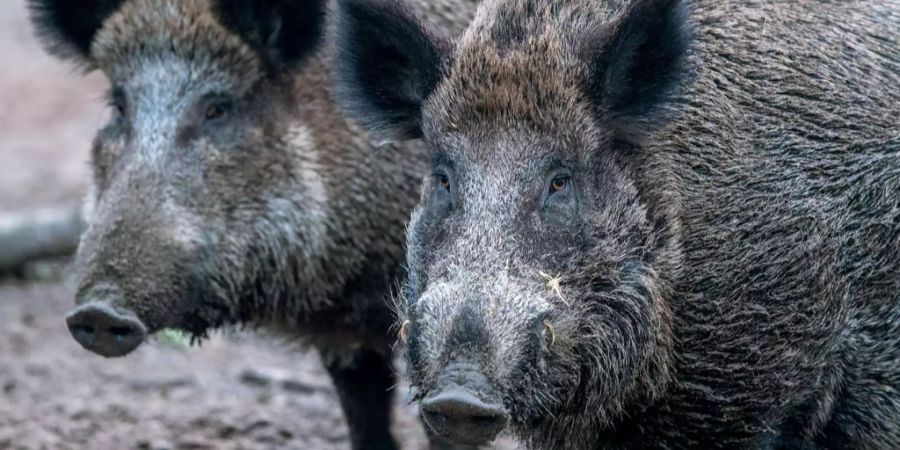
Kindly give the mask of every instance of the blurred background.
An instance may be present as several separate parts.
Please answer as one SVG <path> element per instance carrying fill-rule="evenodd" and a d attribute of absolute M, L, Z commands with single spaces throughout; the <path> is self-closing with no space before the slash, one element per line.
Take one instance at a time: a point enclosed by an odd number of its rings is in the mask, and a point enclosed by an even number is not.
<path fill-rule="evenodd" d="M 63 315 L 74 303 L 65 255 L 22 264 L 22 258 L 43 253 L 46 257 L 70 251 L 78 231 L 77 210 L 89 177 L 88 157 L 94 132 L 106 121 L 105 82 L 99 74 L 87 75 L 46 55 L 33 36 L 24 0 L 0 0 L 0 449 L 348 449 L 347 434 L 336 396 L 316 354 L 241 332 L 219 333 L 200 347 L 190 347 L 179 334 L 167 333 L 124 359 L 107 360 L 83 350 L 68 334 Z M 401 409 L 394 429 L 406 448 L 425 448 L 425 441 L 404 385 L 397 388 L 397 402 Z"/>

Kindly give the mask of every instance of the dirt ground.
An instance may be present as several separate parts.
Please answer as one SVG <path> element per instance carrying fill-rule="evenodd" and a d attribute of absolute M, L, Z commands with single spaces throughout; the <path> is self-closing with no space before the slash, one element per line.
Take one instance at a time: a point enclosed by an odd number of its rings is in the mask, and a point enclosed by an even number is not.
<path fill-rule="evenodd" d="M 64 268 L 41 280 L 0 280 L 0 449 L 155 449 L 348 449 L 347 433 L 333 388 L 316 355 L 244 333 L 220 333 L 198 348 L 163 339 L 150 343 L 125 359 L 107 360 L 82 350 L 69 336 L 62 317 L 72 305 L 72 290 Z M 86 185 L 88 152 L 93 134 L 106 118 L 103 97 L 106 82 L 98 75 L 83 76 L 76 69 L 45 56 L 32 36 L 22 0 L 0 1 L 0 177 L 0 212 L 55 205 L 75 205 L 82 196 Z M 397 387 L 399 413 L 394 430 L 408 449 L 426 447 L 414 406 L 407 403 L 407 386 Z M 509 442 L 502 442 L 496 448 L 514 448 Z"/>

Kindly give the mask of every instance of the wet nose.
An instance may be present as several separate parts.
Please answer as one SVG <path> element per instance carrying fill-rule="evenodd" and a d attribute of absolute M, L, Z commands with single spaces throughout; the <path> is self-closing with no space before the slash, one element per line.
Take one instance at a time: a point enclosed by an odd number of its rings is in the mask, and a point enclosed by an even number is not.
<path fill-rule="evenodd" d="M 480 445 L 490 442 L 502 431 L 506 424 L 506 417 L 502 406 L 481 400 L 463 388 L 454 387 L 449 390 L 443 391 L 424 400 L 421 405 L 424 420 L 435 433 L 448 441 L 456 444 L 471 445 Z"/>
<path fill-rule="evenodd" d="M 74 339 L 86 349 L 105 357 L 119 357 L 127 354 L 139 346 L 146 337 L 146 327 L 136 318 L 127 316 L 115 311 L 112 307 L 105 304 L 84 304 L 68 314 L 66 319 L 68 327 Z"/>

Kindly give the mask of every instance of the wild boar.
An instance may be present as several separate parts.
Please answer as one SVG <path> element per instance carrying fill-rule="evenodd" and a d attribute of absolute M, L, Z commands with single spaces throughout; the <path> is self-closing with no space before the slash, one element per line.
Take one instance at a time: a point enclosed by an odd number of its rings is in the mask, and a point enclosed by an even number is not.
<path fill-rule="evenodd" d="M 410 375 L 426 421 L 436 433 L 458 443 L 483 444 L 507 429 L 532 448 L 610 449 L 649 448 L 900 448 L 900 59 L 898 2 L 610 0 L 486 0 L 459 41 L 452 41 L 419 22 L 413 12 L 394 1 L 342 0 L 339 14 L 338 101 L 346 112 L 382 141 L 397 142 L 424 137 L 432 167 L 408 230 L 408 277 L 398 309 Z"/>
<path fill-rule="evenodd" d="M 32 19 L 51 52 L 88 69 L 101 71 L 109 79 L 112 118 L 97 134 L 91 157 L 93 180 L 84 211 L 88 225 L 76 257 L 78 307 L 66 318 L 73 337 L 87 349 L 106 357 L 124 356 L 138 347 L 150 334 L 167 327 L 185 330 L 198 340 L 215 328 L 236 323 L 272 328 L 318 347 L 338 390 L 355 448 L 397 448 L 389 429 L 391 392 L 396 380 L 391 366 L 392 316 L 387 300 L 402 271 L 404 228 L 416 199 L 425 157 L 420 145 L 400 145 L 378 158 L 362 134 L 344 121 L 327 92 L 331 49 L 324 37 L 331 5 L 326 1 L 154 0 L 101 1 L 31 0 Z M 451 28 L 461 29 L 475 7 L 467 0 L 419 1 L 419 12 Z"/>

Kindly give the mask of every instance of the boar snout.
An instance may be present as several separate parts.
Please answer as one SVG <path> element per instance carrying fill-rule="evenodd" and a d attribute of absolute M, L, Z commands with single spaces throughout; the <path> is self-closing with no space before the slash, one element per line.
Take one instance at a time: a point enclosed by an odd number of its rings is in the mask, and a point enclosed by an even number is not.
<path fill-rule="evenodd" d="M 477 367 L 468 363 L 455 363 L 448 367 L 438 389 L 421 403 L 423 418 L 432 431 L 442 438 L 455 444 L 470 445 L 478 445 L 490 442 L 503 430 L 507 422 L 506 413 L 489 382 Z"/>
<path fill-rule="evenodd" d="M 88 303 L 80 306 L 67 315 L 66 319 L 68 327 L 74 339 L 86 349 L 104 357 L 121 357 L 131 352 L 143 342 L 147 334 L 145 325 L 132 314 L 126 311 L 122 312 L 117 311 L 105 303 Z"/>

